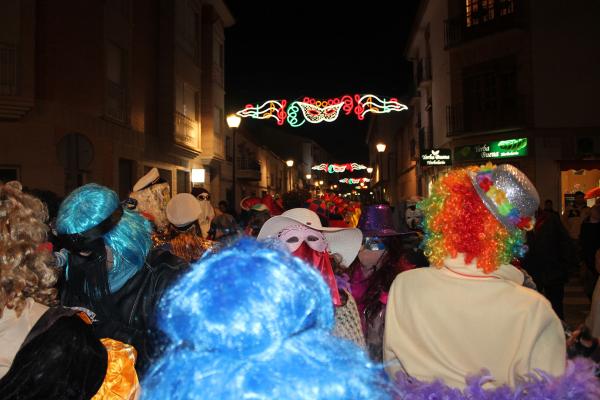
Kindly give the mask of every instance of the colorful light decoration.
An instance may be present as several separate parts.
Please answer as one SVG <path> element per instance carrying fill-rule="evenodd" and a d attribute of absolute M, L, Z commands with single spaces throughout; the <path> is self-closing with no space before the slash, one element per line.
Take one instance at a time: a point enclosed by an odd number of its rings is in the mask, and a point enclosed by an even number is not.
<path fill-rule="evenodd" d="M 385 99 L 371 94 L 364 95 L 355 94 L 324 100 L 319 100 L 305 96 L 301 101 L 293 101 L 288 105 L 287 100 L 269 100 L 260 105 L 247 104 L 243 110 L 237 111 L 237 115 L 244 118 L 267 119 L 272 118 L 276 119 L 278 125 L 283 125 L 286 120 L 291 127 L 298 127 L 307 122 L 315 124 L 323 122 L 334 122 L 342 111 L 346 116 L 354 113 L 359 120 L 363 120 L 367 113 L 386 113 L 407 110 L 407 106 L 398 102 L 396 98 Z"/>
<path fill-rule="evenodd" d="M 316 165 L 312 167 L 312 170 L 328 171 L 326 172 L 330 173 L 341 173 L 346 171 L 351 172 L 357 170 L 362 170 L 368 168 L 361 164 L 354 163 L 338 164 L 331 164 L 321 163 L 323 164 Z"/>
<path fill-rule="evenodd" d="M 340 183 L 353 184 L 360 184 L 371 181 L 371 179 L 367 178 L 343 178 L 339 180 Z"/>

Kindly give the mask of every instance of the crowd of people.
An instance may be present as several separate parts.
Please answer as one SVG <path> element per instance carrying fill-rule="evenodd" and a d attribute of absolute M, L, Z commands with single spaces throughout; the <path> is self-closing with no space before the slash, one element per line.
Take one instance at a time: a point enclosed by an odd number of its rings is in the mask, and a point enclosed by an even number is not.
<path fill-rule="evenodd" d="M 547 201 L 541 208 L 538 193 L 527 177 L 512 165 L 490 165 L 453 169 L 432 185 L 430 196 L 409 206 L 404 219 L 388 204 L 361 205 L 328 193 L 316 198 L 300 189 L 275 199 L 269 195 L 243 198 L 239 217 L 225 201 L 213 208 L 209 191 L 199 188 L 172 196 L 169 186 L 154 169 L 137 182 L 128 199 L 121 201 L 113 190 L 96 184 L 83 185 L 57 204 L 39 193 L 25 191 L 19 182 L 0 183 L 0 399 L 8 399 L 418 399 L 600 399 L 599 361 L 600 311 L 600 202 L 588 209 L 582 193 L 561 217 Z M 562 304 L 565 283 L 580 261 L 590 277 L 592 308 L 586 323 L 574 329 L 565 325 Z"/>

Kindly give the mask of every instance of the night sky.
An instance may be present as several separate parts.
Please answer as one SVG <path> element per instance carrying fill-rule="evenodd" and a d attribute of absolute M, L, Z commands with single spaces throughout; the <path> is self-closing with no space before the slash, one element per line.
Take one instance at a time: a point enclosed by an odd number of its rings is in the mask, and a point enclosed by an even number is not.
<path fill-rule="evenodd" d="M 404 57 L 406 43 L 419 0 L 354 2 L 348 1 L 264 1 L 232 0 L 227 3 L 237 23 L 226 30 L 226 112 L 236 111 L 248 103 L 261 103 L 270 99 L 286 99 L 292 101 L 307 96 L 321 99 L 357 93 L 371 93 L 386 97 L 401 97 L 407 93 L 411 69 Z M 355 117 L 341 115 L 334 123 L 306 124 L 299 128 L 288 128 L 294 133 L 312 138 L 332 153 L 336 162 L 366 161 L 367 153 L 364 139 L 368 126 L 368 118 L 359 122 Z M 261 123 L 276 126 L 276 121 L 272 119 L 251 123 L 252 129 L 260 129 Z"/>

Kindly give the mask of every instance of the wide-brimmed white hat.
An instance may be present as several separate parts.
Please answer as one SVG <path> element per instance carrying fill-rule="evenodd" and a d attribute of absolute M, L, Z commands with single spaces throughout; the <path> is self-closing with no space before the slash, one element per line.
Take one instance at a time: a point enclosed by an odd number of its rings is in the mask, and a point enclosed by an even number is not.
<path fill-rule="evenodd" d="M 154 182 L 158 180 L 160 177 L 158 169 L 154 167 L 148 173 L 143 176 L 137 181 L 133 187 L 133 191 L 135 192 L 144 189 L 149 186 Z"/>
<path fill-rule="evenodd" d="M 292 225 L 300 224 L 323 233 L 329 245 L 329 252 L 332 254 L 339 254 L 342 258 L 341 266 L 348 267 L 356 257 L 361 246 L 362 240 L 362 234 L 360 230 L 355 228 L 351 228 L 323 227 L 317 214 L 308 209 L 302 208 L 296 208 L 284 212 L 283 214 L 271 218 L 265 222 L 258 235 L 257 239 L 260 240 L 270 237 L 275 237 L 284 229 Z"/>
<path fill-rule="evenodd" d="M 179 193 L 172 198 L 167 205 L 166 212 L 167 218 L 171 224 L 177 227 L 182 227 L 188 225 L 197 220 L 202 210 L 200 203 L 194 196 L 188 193 Z"/>

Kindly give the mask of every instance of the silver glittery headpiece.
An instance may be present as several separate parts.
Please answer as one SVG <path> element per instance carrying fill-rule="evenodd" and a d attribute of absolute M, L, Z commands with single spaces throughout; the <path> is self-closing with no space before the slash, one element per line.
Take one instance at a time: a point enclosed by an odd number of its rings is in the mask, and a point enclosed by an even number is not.
<path fill-rule="evenodd" d="M 523 229 L 528 230 L 533 227 L 535 213 L 540 202 L 537 190 L 524 173 L 512 165 L 503 164 L 496 167 L 490 165 L 482 166 L 478 171 L 468 173 L 478 194 L 491 213 L 509 230 Z"/>

